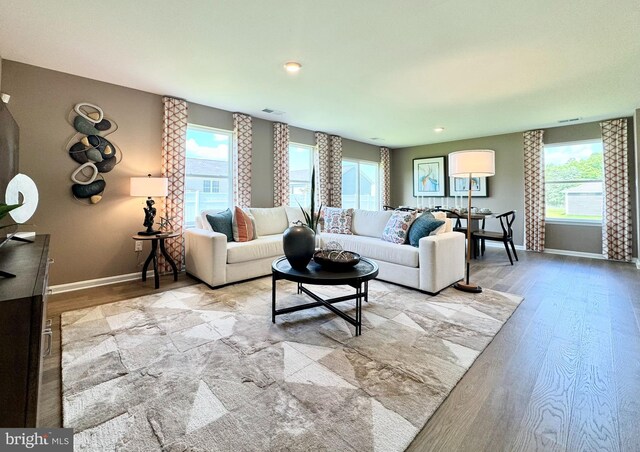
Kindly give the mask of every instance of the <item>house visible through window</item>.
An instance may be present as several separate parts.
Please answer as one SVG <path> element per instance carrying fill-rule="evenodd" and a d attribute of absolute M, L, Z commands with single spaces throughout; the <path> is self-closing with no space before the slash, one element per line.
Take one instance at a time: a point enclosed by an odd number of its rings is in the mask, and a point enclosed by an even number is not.
<path fill-rule="evenodd" d="M 220 191 L 220 181 L 218 180 L 214 180 L 204 179 L 203 182 L 203 190 L 201 191 L 208 193 L 219 193 Z"/>
<path fill-rule="evenodd" d="M 547 220 L 565 220 L 585 222 L 601 222 L 603 206 L 603 148 L 600 140 L 582 142 L 551 144 L 545 146 L 545 207 Z"/>
<path fill-rule="evenodd" d="M 355 208 L 367 210 L 379 210 L 381 202 L 380 198 L 379 171 L 379 164 L 375 162 L 350 160 L 346 159 L 342 161 L 342 208 Z"/>
<path fill-rule="evenodd" d="M 311 181 L 311 177 L 314 161 L 314 147 L 307 145 L 295 143 L 290 143 L 289 148 L 289 205 L 293 207 L 301 206 L 305 207 L 310 205 Z"/>
<path fill-rule="evenodd" d="M 185 227 L 195 227 L 195 216 L 204 210 L 216 209 L 223 210 L 232 206 L 232 198 L 231 181 L 232 175 L 231 166 L 232 132 L 189 124 L 187 130 L 185 196 L 185 208 L 184 219 Z"/>

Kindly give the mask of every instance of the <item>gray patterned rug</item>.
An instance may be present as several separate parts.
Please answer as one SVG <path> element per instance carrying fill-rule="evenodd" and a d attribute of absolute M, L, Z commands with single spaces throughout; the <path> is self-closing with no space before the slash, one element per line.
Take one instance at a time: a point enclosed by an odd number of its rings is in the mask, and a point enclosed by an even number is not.
<path fill-rule="evenodd" d="M 481 294 L 466 294 L 450 288 L 434 297 L 379 281 L 370 282 L 370 302 L 363 305 L 363 335 L 354 338 L 354 328 L 322 307 L 278 317 L 276 325 L 271 324 L 270 277 L 214 290 L 198 285 L 62 314 L 62 366 L 64 427 L 75 427 L 76 450 L 177 451 L 244 451 L 277 450 L 403 451 L 521 302 L 522 297 L 488 290 Z M 280 281 L 278 307 L 309 301 L 296 294 L 295 284 Z M 316 287 L 326 297 L 345 293 L 345 287 Z M 341 307 L 346 310 L 353 302 L 344 302 Z"/>

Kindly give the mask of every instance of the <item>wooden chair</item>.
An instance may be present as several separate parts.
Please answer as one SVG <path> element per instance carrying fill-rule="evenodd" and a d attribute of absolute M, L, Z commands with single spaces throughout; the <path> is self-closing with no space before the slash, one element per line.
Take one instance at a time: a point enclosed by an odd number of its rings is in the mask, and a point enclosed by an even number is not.
<path fill-rule="evenodd" d="M 484 255 L 485 245 L 484 246 L 485 240 L 498 241 L 503 243 L 511 264 L 513 266 L 513 259 L 509 247 L 509 245 L 517 262 L 518 260 L 516 250 L 513 241 L 513 235 L 512 226 L 515 220 L 516 211 L 511 211 L 495 216 L 499 219 L 502 230 L 502 232 L 487 231 L 483 229 L 476 231 L 472 233 L 475 242 L 479 241 L 481 254 Z"/>

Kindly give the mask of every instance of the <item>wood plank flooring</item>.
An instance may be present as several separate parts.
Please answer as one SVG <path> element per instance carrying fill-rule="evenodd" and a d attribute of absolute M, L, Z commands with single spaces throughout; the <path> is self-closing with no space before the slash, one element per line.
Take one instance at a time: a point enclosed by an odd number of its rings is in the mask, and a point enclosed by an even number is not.
<path fill-rule="evenodd" d="M 520 261 L 510 266 L 504 250 L 488 248 L 485 257 L 472 263 L 472 279 L 484 287 L 523 295 L 526 299 L 462 379 L 409 447 L 409 451 L 521 451 L 538 450 L 561 451 L 640 451 L 640 273 L 633 265 L 565 256 L 519 252 Z M 53 319 L 54 338 L 52 355 L 45 360 L 40 425 L 53 427 L 61 425 L 60 338 L 60 312 L 98 305 L 155 292 L 152 279 L 146 283 L 132 282 L 51 296 L 47 315 Z M 177 283 L 164 276 L 159 290 L 167 290 L 195 283 L 189 278 L 181 274 Z"/>

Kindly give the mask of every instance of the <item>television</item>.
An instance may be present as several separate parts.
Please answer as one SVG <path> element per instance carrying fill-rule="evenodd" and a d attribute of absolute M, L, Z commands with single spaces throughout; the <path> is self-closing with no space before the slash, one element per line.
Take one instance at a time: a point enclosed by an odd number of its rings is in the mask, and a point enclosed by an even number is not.
<path fill-rule="evenodd" d="M 19 156 L 19 129 L 18 125 L 11 114 L 8 107 L 4 102 L 0 101 L 0 202 L 5 203 L 5 194 L 8 183 L 18 172 L 19 168 L 18 162 Z M 17 226 L 0 229 L 0 247 L 4 244 L 9 236 L 13 234 L 17 231 Z M 2 222 L 1 226 L 12 223 L 9 215 Z"/>

